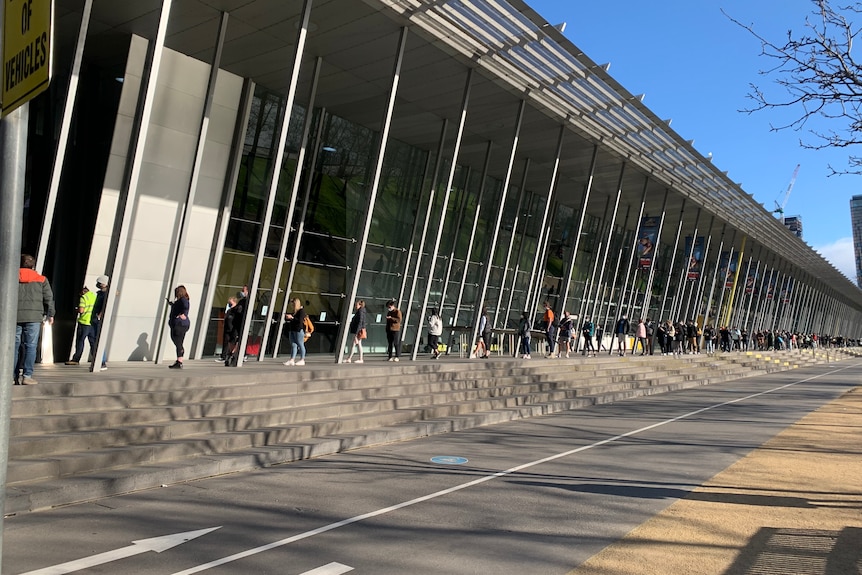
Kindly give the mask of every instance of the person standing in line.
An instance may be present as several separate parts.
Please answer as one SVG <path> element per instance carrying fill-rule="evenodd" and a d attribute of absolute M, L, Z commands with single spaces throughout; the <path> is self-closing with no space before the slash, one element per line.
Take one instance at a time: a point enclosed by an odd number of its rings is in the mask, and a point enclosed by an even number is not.
<path fill-rule="evenodd" d="M 428 324 L 429 328 L 428 333 L 428 342 L 431 352 L 431 359 L 437 359 L 439 356 L 439 352 L 438 348 L 439 344 L 439 338 L 442 334 L 443 328 L 443 322 L 436 308 L 432 308 L 428 318 Z"/>
<path fill-rule="evenodd" d="M 224 314 L 223 323 L 223 331 L 222 333 L 223 339 L 221 355 L 214 360 L 218 362 L 226 362 L 230 356 L 232 347 L 230 339 L 233 328 L 233 319 L 234 315 L 231 310 L 236 306 L 237 298 L 233 296 L 228 298 Z"/>
<path fill-rule="evenodd" d="M 596 354 L 596 348 L 593 343 L 593 338 L 595 334 L 595 325 L 589 317 L 586 317 L 581 327 L 581 332 L 584 342 L 584 346 L 583 355 L 590 357 L 594 357 Z"/>
<path fill-rule="evenodd" d="M 97 292 L 92 314 L 91 318 L 91 322 L 97 345 L 102 327 L 104 314 L 106 307 L 110 279 L 105 274 L 97 278 L 96 282 Z M 105 351 L 102 358 L 100 370 L 103 371 L 107 370 L 107 352 Z M 90 354 L 95 357 L 96 350 L 95 347 Z M 92 357 L 90 361 L 95 361 Z"/>
<path fill-rule="evenodd" d="M 285 362 L 284 365 L 289 366 L 300 366 L 305 365 L 305 361 L 306 351 L 304 342 L 305 336 L 305 320 L 307 316 L 299 298 L 292 299 L 294 310 L 293 314 L 286 314 L 285 319 L 289 320 L 288 328 L 291 347 L 291 359 Z M 295 358 L 299 352 L 299 360 Z"/>
<path fill-rule="evenodd" d="M 626 341 L 630 328 L 630 324 L 626 314 L 622 314 L 615 326 L 615 335 L 617 339 L 618 347 L 618 354 L 621 358 L 625 355 L 626 349 Z"/>
<path fill-rule="evenodd" d="M 479 321 L 479 326 L 476 345 L 473 351 L 472 357 L 477 358 L 489 358 L 490 329 L 487 314 L 487 308 L 483 306 Z"/>
<path fill-rule="evenodd" d="M 634 355 L 637 348 L 637 344 L 640 343 L 641 349 L 641 356 L 646 355 L 647 349 L 647 342 L 646 344 L 647 336 L 646 325 L 644 319 L 640 318 L 636 327 L 636 336 L 637 340 L 633 346 L 632 351 L 632 355 Z"/>
<path fill-rule="evenodd" d="M 14 384 L 32 385 L 39 383 L 33 377 L 37 348 L 43 316 L 49 324 L 53 324 L 55 313 L 53 292 L 47 278 L 35 272 L 35 258 L 28 254 L 22 254 L 19 271 L 18 300 L 16 316 L 15 345 L 15 365 L 13 377 Z M 19 381 L 19 373 L 22 377 Z"/>
<path fill-rule="evenodd" d="M 353 362 L 354 349 L 357 349 L 359 357 L 354 363 L 364 363 L 363 354 L 362 342 L 367 336 L 365 300 L 358 300 L 355 305 L 355 310 L 349 326 L 349 332 L 353 337 L 349 355 L 344 362 L 349 363 Z"/>
<path fill-rule="evenodd" d="M 716 334 L 715 330 L 711 324 L 707 324 L 703 330 L 703 334 L 705 347 L 705 351 L 708 356 L 713 356 L 715 351 L 714 346 L 714 341 Z"/>
<path fill-rule="evenodd" d="M 555 322 L 555 316 L 548 301 L 543 303 L 545 312 L 542 319 L 544 326 L 548 348 L 547 357 L 553 357 L 555 346 L 555 334 L 556 328 L 554 324 Z"/>
<path fill-rule="evenodd" d="M 75 352 L 71 360 L 65 362 L 65 365 L 79 365 L 83 352 L 85 339 L 89 343 L 90 355 L 95 354 L 95 333 L 91 321 L 93 313 L 93 309 L 96 299 L 96 293 L 90 291 L 85 285 L 79 297 L 77 324 L 76 329 Z"/>
<path fill-rule="evenodd" d="M 386 305 L 387 309 L 386 318 L 387 352 L 389 362 L 396 362 L 400 361 L 401 342 L 400 331 L 401 329 L 402 315 L 401 311 L 396 308 L 394 300 L 389 300 Z"/>
<path fill-rule="evenodd" d="M 557 355 L 558 358 L 561 357 L 564 351 L 566 359 L 570 357 L 570 342 L 574 326 L 574 320 L 568 311 L 564 311 L 563 316 L 559 324 L 558 344 L 559 344 Z"/>
<path fill-rule="evenodd" d="M 177 358 L 175 362 L 168 369 L 182 369 L 184 357 L 184 338 L 190 327 L 190 321 L 188 316 L 190 308 L 189 299 L 189 295 L 184 285 L 180 285 L 175 288 L 174 292 L 175 300 L 170 304 L 171 308 L 168 320 L 171 339 L 175 346 Z"/>
<path fill-rule="evenodd" d="M 523 312 L 519 323 L 518 334 L 520 338 L 520 351 L 523 359 L 531 360 L 531 326 L 527 312 Z"/>

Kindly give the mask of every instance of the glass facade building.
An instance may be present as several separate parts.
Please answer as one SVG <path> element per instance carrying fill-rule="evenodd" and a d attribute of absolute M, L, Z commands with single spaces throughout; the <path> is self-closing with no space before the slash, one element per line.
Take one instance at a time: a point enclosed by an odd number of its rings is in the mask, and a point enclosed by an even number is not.
<path fill-rule="evenodd" d="M 385 350 L 385 301 L 394 300 L 404 314 L 403 343 L 408 354 L 423 351 L 428 310 L 438 308 L 448 328 L 443 340 L 470 350 L 481 310 L 486 309 L 502 349 L 523 313 L 538 322 L 545 300 L 557 311 L 592 317 L 607 332 L 619 315 L 789 329 L 859 336 L 862 296 L 834 268 L 788 231 L 736 184 L 522 1 L 447 0 L 315 0 L 275 3 L 258 0 L 138 0 L 133 3 L 57 0 L 57 74 L 49 91 L 31 102 L 23 251 L 41 254 L 37 266 L 54 283 L 59 310 L 54 345 L 56 359 L 68 356 L 74 330 L 76 293 L 101 274 L 112 275 L 111 318 L 102 344 L 114 361 L 157 360 L 172 353 L 165 336 L 163 299 L 181 282 L 192 294 L 191 358 L 220 354 L 227 299 L 248 285 L 250 309 L 242 336 L 250 359 L 289 353 L 283 317 L 289 299 L 299 298 L 317 326 L 308 351 L 340 358 L 354 301 L 366 301 L 370 352 Z M 652 253 L 645 259 L 641 242 L 651 220 Z M 699 274 L 687 273 L 695 245 L 699 245 Z M 787 297 L 769 298 L 769 290 L 781 289 Z"/>
<path fill-rule="evenodd" d="M 862 195 L 855 195 L 851 198 L 850 205 L 850 209 L 852 232 L 856 270 L 856 286 L 862 288 Z"/>

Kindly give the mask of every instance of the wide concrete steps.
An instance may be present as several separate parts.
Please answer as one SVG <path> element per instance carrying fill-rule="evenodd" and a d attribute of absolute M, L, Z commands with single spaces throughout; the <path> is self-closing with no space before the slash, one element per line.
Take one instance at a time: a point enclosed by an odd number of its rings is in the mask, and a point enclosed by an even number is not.
<path fill-rule="evenodd" d="M 601 358 L 521 361 L 506 358 L 481 361 L 401 363 L 397 365 L 323 366 L 289 370 L 276 366 L 264 371 L 225 370 L 204 376 L 103 380 L 15 388 L 11 427 L 6 513 L 24 512 L 199 477 L 281 463 L 357 447 L 527 417 L 725 381 L 830 359 L 815 355 L 785 354 L 779 362 L 772 355 L 751 353 L 710 356 Z"/>

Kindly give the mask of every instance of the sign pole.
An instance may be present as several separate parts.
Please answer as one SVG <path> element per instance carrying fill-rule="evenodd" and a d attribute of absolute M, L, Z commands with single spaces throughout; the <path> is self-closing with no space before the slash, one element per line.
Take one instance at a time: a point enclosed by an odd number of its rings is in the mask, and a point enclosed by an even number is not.
<path fill-rule="evenodd" d="M 0 309 L 10 310 L 0 316 L 0 374 L 7 374 L 0 377 L 0 488 L 0 512 L 5 508 L 5 491 L 8 461 L 10 418 L 12 398 L 12 383 L 9 379 L 16 366 L 18 355 L 14 345 L 15 341 L 16 313 L 18 301 L 18 282 L 17 271 L 20 267 L 20 258 L 24 196 L 27 132 L 29 116 L 29 105 L 25 103 L 0 121 L 0 272 L 2 276 L 2 285 L 9 287 L 0 291 Z M 0 513 L 0 564 L 2 566 L 2 552 L 3 514 Z"/>

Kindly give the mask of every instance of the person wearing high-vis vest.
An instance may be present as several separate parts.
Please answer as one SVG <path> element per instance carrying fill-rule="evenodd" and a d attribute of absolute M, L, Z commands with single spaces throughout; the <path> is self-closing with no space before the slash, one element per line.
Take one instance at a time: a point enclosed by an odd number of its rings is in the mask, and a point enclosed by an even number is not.
<path fill-rule="evenodd" d="M 81 293 L 77 310 L 78 314 L 76 332 L 76 340 L 75 353 L 70 361 L 65 362 L 66 365 L 79 365 L 80 360 L 83 353 L 85 339 L 89 343 L 90 355 L 94 354 L 96 347 L 96 338 L 95 329 L 92 322 L 93 309 L 97 296 L 95 292 L 91 292 L 85 285 Z"/>

